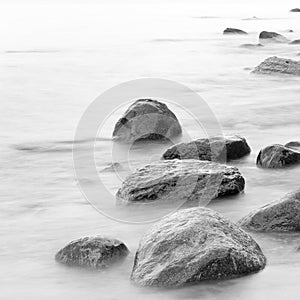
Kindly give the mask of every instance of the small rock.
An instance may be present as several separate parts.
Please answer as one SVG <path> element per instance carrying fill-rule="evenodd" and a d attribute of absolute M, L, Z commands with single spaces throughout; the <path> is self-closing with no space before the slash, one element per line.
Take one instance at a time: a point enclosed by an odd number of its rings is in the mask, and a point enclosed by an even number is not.
<path fill-rule="evenodd" d="M 243 44 L 239 47 L 246 48 L 251 48 L 249 49 L 254 48 L 259 48 L 263 47 L 263 45 L 259 43 L 257 44 Z"/>
<path fill-rule="evenodd" d="M 293 8 L 295 9 L 291 9 L 290 12 L 300 12 L 300 8 Z"/>
<path fill-rule="evenodd" d="M 284 146 L 290 148 L 291 148 L 295 150 L 300 151 L 300 142 L 298 141 L 292 141 L 288 143 Z"/>
<path fill-rule="evenodd" d="M 300 190 L 288 194 L 280 200 L 273 202 L 262 207 L 252 212 L 248 215 L 241 219 L 237 224 L 244 228 L 249 230 L 265 232 L 289 232 L 300 231 Z"/>
<path fill-rule="evenodd" d="M 280 168 L 300 163 L 300 149 L 296 147 L 290 146 L 289 142 L 288 144 L 284 145 L 277 144 L 269 146 L 261 150 L 258 155 L 257 160 L 257 164 L 259 167 L 266 168 Z"/>
<path fill-rule="evenodd" d="M 176 117 L 165 104 L 155 100 L 149 99 L 139 99 L 130 106 L 124 114 L 118 121 L 115 126 L 113 133 L 114 138 L 120 141 L 131 143 L 140 140 L 155 140 L 168 139 L 180 135 L 182 131 L 181 127 Z"/>
<path fill-rule="evenodd" d="M 261 74 L 282 74 L 300 76 L 300 62 L 289 59 L 275 57 L 270 57 L 268 58 L 253 70 L 252 73 Z"/>
<path fill-rule="evenodd" d="M 292 45 L 299 45 L 300 43 L 300 39 L 296 40 L 293 41 L 289 43 Z"/>
<path fill-rule="evenodd" d="M 245 138 L 241 137 L 237 135 L 232 135 L 230 136 L 217 136 L 209 138 L 198 139 L 191 142 L 178 144 L 171 147 L 163 154 L 162 158 L 167 160 L 172 159 L 196 159 L 212 161 L 219 161 L 223 162 L 226 160 L 230 160 L 237 159 L 249 154 L 251 150 Z"/>
<path fill-rule="evenodd" d="M 112 163 L 108 166 L 102 169 L 101 172 L 108 172 L 121 171 L 123 169 L 121 164 L 117 162 L 116 163 Z"/>
<path fill-rule="evenodd" d="M 218 197 L 236 194 L 244 190 L 245 181 L 241 174 L 237 168 L 206 161 L 194 160 L 191 159 L 187 160 L 168 160 L 155 162 L 138 169 L 126 178 L 116 195 L 118 204 L 147 203 L 157 201 L 164 201 L 171 203 L 199 200 L 208 197 L 209 201 Z"/>
<path fill-rule="evenodd" d="M 56 261 L 67 265 L 74 266 L 87 267 L 97 269 L 104 268 L 115 262 L 119 261 L 123 258 L 126 257 L 129 251 L 125 244 L 120 241 L 116 239 L 109 238 L 96 236 L 97 237 L 85 237 L 71 242 L 58 252 L 55 257 Z"/>
<path fill-rule="evenodd" d="M 287 38 L 282 35 L 275 32 L 262 31 L 259 36 L 260 41 L 263 42 L 272 42 L 285 43 L 289 41 Z"/>
<path fill-rule="evenodd" d="M 243 31 L 243 30 L 232 28 L 226 28 L 223 33 L 224 35 L 227 34 L 238 34 L 247 35 L 247 32 Z"/>
<path fill-rule="evenodd" d="M 165 217 L 153 226 L 142 238 L 137 251 L 131 276 L 131 280 L 143 286 L 176 287 L 208 280 L 229 279 L 257 272 L 265 267 L 266 263 L 266 259 L 259 246 L 252 237 L 230 221 L 218 213 L 209 209 L 201 207 L 187 209 L 181 210 L 171 215 Z"/>

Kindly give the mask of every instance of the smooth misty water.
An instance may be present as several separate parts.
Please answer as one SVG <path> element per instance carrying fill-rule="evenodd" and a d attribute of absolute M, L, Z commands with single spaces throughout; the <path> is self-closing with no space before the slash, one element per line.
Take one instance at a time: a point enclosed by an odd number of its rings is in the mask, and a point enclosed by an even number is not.
<path fill-rule="evenodd" d="M 247 182 L 245 193 L 238 196 L 213 202 L 210 206 L 235 221 L 257 206 L 278 199 L 286 193 L 299 187 L 300 168 L 271 171 L 255 168 L 255 158 L 260 148 L 271 143 L 283 143 L 299 139 L 300 122 L 299 78 L 250 75 L 250 70 L 268 56 L 275 55 L 297 59 L 300 47 L 288 45 L 270 45 L 261 49 L 245 49 L 238 46 L 244 43 L 255 43 L 260 30 L 275 30 L 292 39 L 300 38 L 300 14 L 287 13 L 290 9 L 299 6 L 299 1 L 282 1 L 278 4 L 273 1 L 207 1 L 127 1 L 84 2 L 64 0 L 60 2 L 29 2 L 1 1 L 0 18 L 1 102 L 0 119 L 1 133 L 0 180 L 1 184 L 0 223 L 1 299 L 17 299 L 27 297 L 31 299 L 122 299 L 266 299 L 299 299 L 300 254 L 295 251 L 300 244 L 300 234 L 254 234 L 269 260 L 265 271 L 247 277 L 214 283 L 206 283 L 175 290 L 147 289 L 132 285 L 128 280 L 139 239 L 150 224 L 134 225 L 116 222 L 101 215 L 90 206 L 79 191 L 74 175 L 72 156 L 72 142 L 78 121 L 86 108 L 100 93 L 121 82 L 143 77 L 154 77 L 175 80 L 193 89 L 205 99 L 219 120 L 225 133 L 237 133 L 247 137 L 253 153 L 246 158 L 233 163 L 239 167 Z M 113 236 L 122 239 L 132 251 L 125 263 L 105 271 L 95 272 L 64 267 L 55 263 L 53 257 L 57 250 L 70 240 L 83 236 L 96 234 Z M 96 160 L 99 171 L 110 164 L 112 122 L 120 115 L 118 110 L 109 118 L 96 149 Z M 140 145 L 131 149 L 129 158 L 132 168 L 158 158 L 167 145 Z M 190 118 L 173 107 L 183 126 L 192 136 L 202 136 Z M 120 185 L 120 180 L 110 171 L 101 175 L 111 192 L 115 192 Z M 227 27 L 236 27 L 248 31 L 250 35 L 225 37 L 221 33 Z M 103 199 L 103 208 L 109 210 L 115 206 L 107 199 Z M 119 96 L 120 105 L 130 100 Z M 246 20 L 254 16 L 261 18 L 257 20 Z M 194 107 L 185 108 L 195 112 L 196 102 Z M 183 94 L 180 105 L 185 106 Z M 295 33 L 286 33 L 292 28 Z M 84 142 L 81 149 L 84 156 Z"/>

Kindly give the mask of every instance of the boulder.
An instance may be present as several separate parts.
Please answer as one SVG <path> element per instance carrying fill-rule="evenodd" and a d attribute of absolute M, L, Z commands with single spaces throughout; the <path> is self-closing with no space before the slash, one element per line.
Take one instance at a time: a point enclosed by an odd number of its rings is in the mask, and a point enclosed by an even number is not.
<path fill-rule="evenodd" d="M 290 193 L 278 201 L 273 202 L 262 207 L 252 212 L 248 215 L 241 219 L 237 224 L 241 226 L 246 229 L 254 231 L 267 232 L 291 232 L 300 231 L 300 190 Z"/>
<path fill-rule="evenodd" d="M 268 58 L 253 70 L 252 73 L 261 74 L 282 74 L 300 76 L 300 62 L 289 59 L 275 57 L 270 57 Z"/>
<path fill-rule="evenodd" d="M 177 287 L 187 284 L 195 283 L 207 280 L 227 279 L 242 276 L 256 272 L 264 268 L 266 264 L 266 259 L 259 246 L 252 237 L 226 218 L 214 211 L 203 207 L 198 207 L 181 210 L 171 215 L 165 217 L 151 227 L 149 231 L 142 237 L 137 251 L 131 276 L 131 280 L 143 286 Z"/>
<path fill-rule="evenodd" d="M 287 38 L 282 35 L 275 32 L 262 31 L 259 36 L 260 43 L 261 42 L 270 42 L 285 43 L 289 41 Z"/>
<path fill-rule="evenodd" d="M 196 159 L 212 161 L 220 161 L 237 159 L 249 154 L 251 150 L 245 138 L 241 137 L 237 135 L 229 135 L 227 136 L 216 136 L 209 138 L 198 139 L 187 143 L 183 143 L 177 144 L 169 148 L 162 156 L 162 158 L 167 160 L 174 159 Z"/>
<path fill-rule="evenodd" d="M 244 190 L 245 181 L 241 174 L 237 168 L 216 163 L 190 159 L 192 160 L 168 160 L 155 162 L 138 169 L 126 178 L 116 195 L 117 203 L 125 205 L 135 203 L 148 203 L 158 201 L 168 203 L 182 203 L 189 201 L 204 199 L 209 201 L 218 197 L 236 194 Z"/>
<path fill-rule="evenodd" d="M 153 140 L 168 139 L 180 135 L 182 131 L 181 127 L 176 117 L 172 111 L 170 111 L 166 104 L 150 99 L 139 99 L 130 106 L 116 124 L 113 133 L 113 137 L 119 141 L 128 142 L 134 142 L 140 140 Z"/>
<path fill-rule="evenodd" d="M 293 8 L 295 9 L 291 9 L 290 12 L 300 12 L 300 8 Z"/>
<path fill-rule="evenodd" d="M 120 241 L 116 239 L 96 236 L 97 237 L 86 237 L 75 240 L 66 245 L 65 247 L 58 251 L 55 257 L 56 261 L 67 265 L 85 267 L 97 269 L 104 268 L 126 257 L 129 251 L 125 244 Z"/>
<path fill-rule="evenodd" d="M 296 39 L 298 40 L 295 40 L 289 43 L 292 45 L 299 45 L 300 43 L 300 39 Z"/>
<path fill-rule="evenodd" d="M 224 35 L 227 34 L 238 34 L 247 35 L 247 32 L 243 31 L 243 30 L 232 28 L 226 28 L 223 33 Z"/>
<path fill-rule="evenodd" d="M 259 167 L 266 168 L 280 168 L 300 163 L 300 148 L 294 147 L 296 146 L 290 146 L 294 144 L 287 143 L 289 144 L 284 145 L 276 144 L 269 146 L 268 146 L 260 151 L 257 158 L 257 164 Z"/>

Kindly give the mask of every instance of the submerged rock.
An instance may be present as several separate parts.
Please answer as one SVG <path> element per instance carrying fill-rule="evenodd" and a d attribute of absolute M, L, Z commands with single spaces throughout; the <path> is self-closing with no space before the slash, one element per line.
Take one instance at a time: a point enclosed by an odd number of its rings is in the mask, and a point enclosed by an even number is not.
<path fill-rule="evenodd" d="M 283 145 L 277 144 L 269 146 L 261 150 L 258 155 L 257 160 L 257 165 L 263 168 L 280 168 L 300 163 L 300 148 L 291 145 L 294 145 L 290 143 L 289 143 L 285 145 Z"/>
<path fill-rule="evenodd" d="M 165 104 L 155 100 L 149 99 L 139 99 L 130 106 L 116 124 L 113 133 L 113 137 L 121 141 L 128 142 L 132 142 L 144 139 L 151 140 L 168 139 L 180 135 L 182 131 L 181 127 L 175 115 Z"/>
<path fill-rule="evenodd" d="M 293 8 L 295 9 L 291 9 L 290 12 L 300 12 L 300 8 Z"/>
<path fill-rule="evenodd" d="M 259 48 L 263 47 L 263 45 L 259 43 L 257 44 L 243 44 L 239 47 L 246 48 Z"/>
<path fill-rule="evenodd" d="M 155 201 L 164 201 L 173 203 L 197 200 L 198 202 L 201 199 L 209 201 L 218 197 L 236 194 L 244 190 L 245 181 L 241 174 L 237 168 L 206 161 L 194 160 L 168 160 L 155 162 L 138 169 L 126 178 L 116 195 L 118 204 L 143 203 L 147 203 Z"/>
<path fill-rule="evenodd" d="M 143 237 L 140 242 L 139 247 L 136 253 L 131 279 L 140 285 L 147 286 L 175 287 L 207 280 L 228 279 L 256 272 L 264 268 L 266 264 L 266 259 L 259 246 L 252 237 L 220 214 L 212 210 L 201 207 L 187 209 L 181 210 L 164 218 L 153 226 Z"/>
<path fill-rule="evenodd" d="M 289 43 L 292 45 L 299 45 L 300 43 L 300 39 L 296 40 L 293 41 Z"/>
<path fill-rule="evenodd" d="M 300 76 L 300 62 L 289 59 L 275 57 L 269 57 L 252 71 L 252 73 L 261 74 L 283 74 Z"/>
<path fill-rule="evenodd" d="M 247 32 L 244 31 L 239 29 L 233 28 L 226 28 L 223 33 L 224 35 L 227 34 L 238 34 L 247 35 Z"/>
<path fill-rule="evenodd" d="M 113 263 L 119 261 L 123 258 L 126 257 L 129 251 L 125 244 L 120 241 L 116 239 L 109 238 L 96 236 L 97 237 L 85 237 L 71 242 L 58 252 L 55 257 L 56 261 L 67 265 L 93 268 L 97 269 L 106 267 Z"/>
<path fill-rule="evenodd" d="M 296 231 L 300 231 L 300 190 L 288 194 L 280 200 L 273 202 L 262 207 L 252 212 L 248 215 L 241 219 L 237 224 L 244 228 L 255 231 L 281 232 Z"/>
<path fill-rule="evenodd" d="M 237 135 L 230 135 L 226 136 L 216 136 L 209 138 L 198 139 L 191 142 L 185 143 L 181 143 L 173 146 L 166 150 L 162 157 L 167 160 L 172 159 L 196 159 L 212 161 L 222 161 L 228 160 L 237 159 L 249 154 L 251 150 L 245 138 L 241 137 Z"/>
<path fill-rule="evenodd" d="M 262 31 L 259 36 L 259 40 L 262 42 L 270 42 L 285 43 L 289 41 L 287 38 L 282 35 L 275 32 Z"/>

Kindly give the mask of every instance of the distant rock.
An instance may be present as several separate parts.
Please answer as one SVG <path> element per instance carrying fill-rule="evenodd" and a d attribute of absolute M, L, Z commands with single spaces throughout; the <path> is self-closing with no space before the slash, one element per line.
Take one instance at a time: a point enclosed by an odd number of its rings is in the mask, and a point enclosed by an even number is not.
<path fill-rule="evenodd" d="M 275 32 L 262 31 L 259 36 L 260 43 L 269 42 L 286 43 L 290 41 L 287 38 L 282 35 Z"/>
<path fill-rule="evenodd" d="M 113 263 L 117 262 L 126 257 L 129 251 L 125 244 L 120 241 L 116 239 L 109 238 L 96 236 L 97 237 L 85 237 L 71 242 L 58 252 L 55 257 L 56 261 L 67 265 L 85 267 L 97 269 L 106 267 Z"/>
<path fill-rule="evenodd" d="M 181 127 L 175 115 L 165 104 L 155 100 L 149 99 L 139 99 L 130 106 L 124 114 L 118 121 L 115 126 L 113 133 L 114 138 L 120 141 L 132 143 L 139 140 L 153 140 L 168 139 L 180 135 L 182 131 Z"/>
<path fill-rule="evenodd" d="M 116 195 L 117 200 L 117 204 L 148 203 L 156 201 L 171 203 L 183 203 L 188 200 L 189 201 L 204 199 L 212 200 L 218 197 L 236 194 L 244 190 L 245 181 L 241 174 L 237 168 L 207 161 L 191 160 L 168 160 L 155 162 L 138 169 L 126 178 Z"/>
<path fill-rule="evenodd" d="M 247 32 L 244 31 L 239 29 L 231 28 L 226 28 L 223 33 L 224 35 L 229 34 L 238 34 L 247 35 Z"/>
<path fill-rule="evenodd" d="M 293 8 L 295 9 L 291 9 L 290 12 L 300 12 L 300 8 Z"/>
<path fill-rule="evenodd" d="M 116 162 L 114 163 L 112 163 L 108 166 L 102 169 L 101 172 L 112 172 L 119 171 L 123 170 L 122 165 L 120 163 Z"/>
<path fill-rule="evenodd" d="M 183 143 L 177 144 L 171 147 L 163 154 L 162 158 L 167 160 L 172 159 L 196 159 L 212 161 L 220 161 L 222 162 L 230 160 L 237 159 L 249 154 L 251 150 L 245 138 L 241 137 L 237 135 L 229 135 L 227 136 L 216 136 L 209 138 L 198 139 L 187 143 Z"/>
<path fill-rule="evenodd" d="M 246 48 L 259 48 L 263 47 L 263 45 L 259 43 L 257 44 L 253 44 L 249 43 L 251 44 L 243 44 L 239 47 Z"/>
<path fill-rule="evenodd" d="M 252 73 L 261 74 L 284 74 L 289 75 L 300 76 L 300 62 L 294 60 L 282 58 L 279 58 L 275 56 L 273 57 L 269 57 L 253 70 Z"/>
<path fill-rule="evenodd" d="M 237 224 L 241 226 L 246 229 L 255 231 L 278 232 L 289 232 L 300 231 L 300 190 L 288 194 L 280 200 L 273 202 L 262 207 L 252 212 L 248 215 L 241 219 Z"/>
<path fill-rule="evenodd" d="M 257 165 L 263 168 L 280 168 L 293 165 L 298 164 L 300 163 L 300 148 L 293 146 L 289 143 L 285 145 L 283 145 L 277 144 L 269 146 L 261 150 L 258 155 L 257 160 Z"/>
<path fill-rule="evenodd" d="M 178 211 L 171 215 L 165 217 L 157 223 L 153 225 L 141 239 L 135 258 L 133 269 L 131 276 L 131 280 L 143 286 L 176 287 L 208 280 L 228 279 L 243 276 L 260 271 L 266 266 L 266 259 L 259 246 L 252 237 L 230 221 L 215 211 L 202 207 L 197 207 Z"/>
<path fill-rule="evenodd" d="M 293 41 L 289 43 L 292 45 L 299 45 L 300 43 L 300 39 L 296 40 Z"/>

